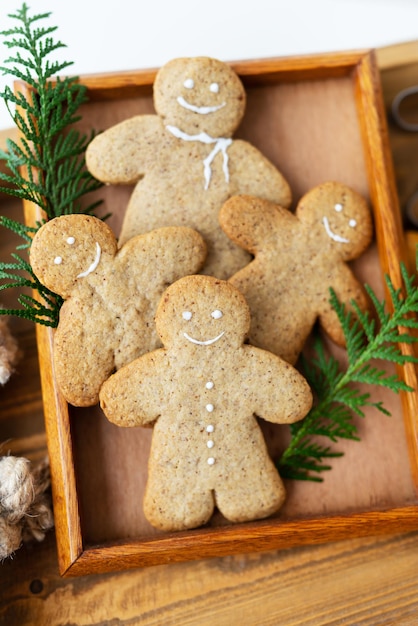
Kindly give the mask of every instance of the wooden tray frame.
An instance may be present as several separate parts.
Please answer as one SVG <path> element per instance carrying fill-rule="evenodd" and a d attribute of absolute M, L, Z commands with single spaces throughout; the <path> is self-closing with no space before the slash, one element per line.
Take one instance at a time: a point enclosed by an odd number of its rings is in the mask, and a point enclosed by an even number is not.
<path fill-rule="evenodd" d="M 418 529 L 418 506 L 414 504 L 403 507 L 390 507 L 383 510 L 367 510 L 341 515 L 309 517 L 292 521 L 265 520 L 247 524 L 195 530 L 137 540 L 118 541 L 97 545 L 87 545 L 83 539 L 74 463 L 74 452 L 68 406 L 56 384 L 52 358 L 53 330 L 38 325 L 37 335 L 47 437 L 51 468 L 59 568 L 61 575 L 72 576 L 253 551 L 265 551 L 298 545 L 326 542 L 356 536 Z M 401 286 L 399 260 L 404 258 L 405 250 L 378 70 L 373 51 L 355 52 L 231 63 L 246 85 L 291 82 L 326 78 L 351 77 L 355 91 L 355 99 L 363 144 L 371 202 L 374 209 L 375 226 L 382 272 L 390 276 L 395 286 Z M 155 75 L 155 70 L 82 77 L 90 98 L 95 101 L 129 96 L 151 88 Z M 402 395 L 402 402 L 413 480 L 418 485 L 418 404 L 416 392 Z M 24 206 L 26 222 L 31 225 L 43 217 L 38 207 L 26 202 Z M 416 369 L 410 364 L 402 372 L 402 376 L 410 386 L 417 390 Z M 19 84 L 16 89 L 25 90 L 26 86 Z"/>

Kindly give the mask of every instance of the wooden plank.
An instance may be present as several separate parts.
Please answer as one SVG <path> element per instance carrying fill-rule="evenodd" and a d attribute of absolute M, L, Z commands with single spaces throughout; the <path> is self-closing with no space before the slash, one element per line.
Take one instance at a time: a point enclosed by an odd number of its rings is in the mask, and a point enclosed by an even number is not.
<path fill-rule="evenodd" d="M 42 544 L 22 549 L 14 560 L 3 564 L 0 571 L 3 598 L 0 604 L 0 622 L 12 626 L 22 626 L 72 624 L 81 626 L 116 623 L 122 626 L 142 625 L 227 626 L 239 622 L 247 625 L 314 626 L 345 623 L 360 626 L 375 626 L 381 624 L 413 626 L 418 609 L 418 589 L 416 577 L 418 566 L 418 535 L 414 533 L 376 538 L 354 539 L 325 545 L 258 554 L 224 557 L 183 564 L 175 564 L 109 574 L 67 579 L 60 578 L 57 571 L 54 544 L 51 536 Z"/>
<path fill-rule="evenodd" d="M 10 330 L 17 338 L 20 350 L 20 357 L 14 374 L 5 386 L 0 389 L 0 443 L 7 442 L 9 447 L 13 447 L 15 440 L 23 436 L 30 436 L 36 433 L 44 432 L 43 405 L 40 386 L 38 356 L 34 325 L 30 322 L 17 318 L 8 318 Z M 16 246 L 22 243 L 21 239 L 6 228 L 0 228 L 0 254 L 2 261 L 8 262 L 12 260 L 10 254 L 16 250 Z M 0 213 L 8 218 L 23 221 L 23 211 L 20 201 L 9 197 L 0 197 Z M 19 293 L 18 289 L 9 289 L 0 292 L 0 304 L 6 308 L 21 308 L 17 301 Z M 25 256 L 25 250 L 19 253 Z"/>

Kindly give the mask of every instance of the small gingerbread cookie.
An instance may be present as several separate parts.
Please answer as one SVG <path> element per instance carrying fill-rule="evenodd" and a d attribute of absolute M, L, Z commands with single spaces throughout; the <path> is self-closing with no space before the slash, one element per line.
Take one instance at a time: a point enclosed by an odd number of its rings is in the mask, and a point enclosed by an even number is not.
<path fill-rule="evenodd" d="M 116 238 L 111 230 L 103 221 L 89 215 L 66 215 L 52 220 L 43 225 L 35 235 L 30 249 L 30 259 L 33 270 L 41 283 L 65 299 L 54 338 L 54 357 L 56 376 L 66 401 L 77 406 L 88 406 L 97 403 L 100 386 L 113 371 L 144 353 L 154 349 L 160 345 L 154 322 L 155 311 L 161 295 L 168 285 L 184 275 L 196 273 L 204 263 L 206 248 L 200 235 L 194 230 L 184 227 L 166 227 L 133 238 L 118 251 Z"/>
<path fill-rule="evenodd" d="M 222 205 L 230 196 L 238 194 L 252 194 L 289 207 L 291 200 L 290 188 L 281 173 L 254 147 L 246 141 L 231 139 L 245 112 L 246 95 L 240 79 L 227 64 L 211 58 L 197 57 L 175 59 L 163 66 L 158 73 L 154 85 L 154 103 L 157 115 L 139 115 L 116 125 L 95 137 L 87 148 L 86 161 L 89 171 L 102 182 L 113 184 L 136 184 L 127 208 L 119 241 L 123 243 L 132 236 L 162 226 L 189 226 L 201 233 L 208 245 L 208 257 L 202 272 L 226 279 L 250 261 L 249 255 L 232 243 L 219 227 L 218 212 Z"/>
<path fill-rule="evenodd" d="M 292 423 L 303 418 L 311 408 L 312 396 L 307 382 L 294 368 L 277 356 L 244 343 L 250 324 L 249 309 L 242 294 L 229 283 L 212 277 L 199 275 L 182 278 L 166 290 L 157 309 L 156 325 L 164 347 L 141 357 L 120 370 L 104 383 L 100 393 L 101 406 L 109 420 L 120 426 L 154 425 L 149 464 L 149 473 L 144 502 L 144 513 L 152 525 L 163 530 L 180 530 L 196 527 L 206 523 L 212 515 L 215 505 L 228 520 L 237 522 L 266 517 L 279 509 L 285 498 L 285 491 L 277 470 L 270 458 L 256 416 L 275 423 Z"/>
<path fill-rule="evenodd" d="M 337 316 L 330 304 L 330 287 L 334 289 L 340 301 L 348 305 L 353 299 L 363 311 L 368 305 L 365 292 L 345 262 L 358 258 L 372 240 L 372 219 L 367 203 L 358 193 L 341 183 L 329 182 L 320 185 L 307 193 L 298 204 L 295 215 L 280 206 L 250 196 L 238 196 L 227 201 L 220 211 L 220 222 L 223 229 L 233 241 L 255 256 L 254 260 L 231 278 L 230 282 L 243 292 L 249 305 L 252 318 L 250 337 L 251 343 L 279 355 L 291 364 L 295 363 L 317 319 L 326 332 L 337 344 L 344 345 L 344 336 Z"/>

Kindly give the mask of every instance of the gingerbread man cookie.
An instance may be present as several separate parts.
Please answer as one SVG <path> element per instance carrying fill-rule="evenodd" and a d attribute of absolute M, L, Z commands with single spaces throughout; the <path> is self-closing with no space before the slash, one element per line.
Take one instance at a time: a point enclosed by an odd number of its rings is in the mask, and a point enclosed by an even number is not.
<path fill-rule="evenodd" d="M 295 216 L 280 206 L 249 196 L 238 196 L 227 201 L 220 211 L 220 221 L 223 229 L 234 241 L 255 256 L 254 260 L 231 278 L 230 282 L 243 292 L 250 307 L 252 322 L 249 336 L 251 343 L 279 355 L 291 364 L 295 363 L 317 319 L 327 333 L 337 344 L 344 345 L 344 335 L 336 314 L 330 304 L 330 288 L 332 287 L 340 300 L 348 305 L 353 299 L 363 311 L 368 305 L 365 292 L 345 262 L 359 257 L 372 240 L 372 219 L 367 203 L 358 193 L 341 183 L 329 182 L 319 185 L 307 193 L 298 204 Z"/>
<path fill-rule="evenodd" d="M 144 513 L 152 525 L 165 530 L 178 530 L 196 527 L 207 523 L 216 505 L 227 519 L 236 522 L 266 517 L 279 509 L 285 498 L 284 487 L 277 471 L 269 456 L 256 416 L 275 423 L 292 423 L 303 418 L 311 408 L 312 396 L 307 382 L 294 368 L 277 356 L 244 343 L 250 324 L 249 309 L 242 294 L 229 283 L 212 277 L 199 275 L 182 278 L 166 290 L 157 309 L 156 325 L 164 347 L 141 357 L 120 370 L 104 383 L 100 393 L 101 406 L 109 420 L 120 426 L 154 425 L 149 464 L 149 474 L 144 503 Z"/>
<path fill-rule="evenodd" d="M 206 248 L 200 235 L 194 230 L 184 227 L 166 227 L 133 238 L 118 251 L 116 238 L 111 230 L 103 221 L 89 215 L 68 215 L 53 219 L 42 226 L 33 239 L 30 254 L 32 268 L 41 283 L 65 299 L 54 338 L 54 360 L 57 379 L 66 401 L 77 406 L 88 406 L 97 403 L 100 386 L 113 371 L 160 345 L 154 322 L 154 316 L 161 295 L 168 285 L 184 275 L 196 273 L 204 263 Z"/>
<path fill-rule="evenodd" d="M 136 184 L 127 208 L 119 241 L 123 243 L 132 236 L 162 226 L 189 226 L 201 233 L 208 246 L 208 257 L 202 272 L 222 278 L 227 278 L 249 262 L 250 257 L 227 238 L 219 227 L 218 212 L 224 202 L 231 196 L 238 194 L 250 194 L 274 201 L 286 207 L 290 205 L 291 195 L 289 187 L 283 176 L 255 147 L 243 140 L 233 140 L 232 136 L 244 115 L 246 96 L 242 83 L 234 71 L 226 64 L 211 58 L 198 57 L 174 59 L 158 71 L 154 86 L 154 104 L 158 115 L 139 115 L 114 126 L 94 138 L 86 151 L 86 163 L 91 173 L 101 181 L 112 184 Z"/>

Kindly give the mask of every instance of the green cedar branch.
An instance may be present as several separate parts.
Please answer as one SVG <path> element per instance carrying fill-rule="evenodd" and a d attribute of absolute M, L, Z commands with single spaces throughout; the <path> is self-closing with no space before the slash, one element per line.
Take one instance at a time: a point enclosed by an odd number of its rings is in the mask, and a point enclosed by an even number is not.
<path fill-rule="evenodd" d="M 43 24 L 52 13 L 30 14 L 25 2 L 22 7 L 8 17 L 15 21 L 15 27 L 1 31 L 6 47 L 12 52 L 0 68 L 2 73 L 26 84 L 24 89 L 15 93 L 8 85 L 0 94 L 19 132 L 20 139 L 16 141 L 9 139 L 5 150 L 0 151 L 0 159 L 6 166 L 5 171 L 0 172 L 0 192 L 34 203 L 42 209 L 48 219 L 71 213 L 94 213 L 102 201 L 83 202 L 85 195 L 102 188 L 102 184 L 89 173 L 85 166 L 85 151 L 94 134 L 88 136 L 80 134 L 73 125 L 80 120 L 79 107 L 87 101 L 85 86 L 81 85 L 76 77 L 56 77 L 74 63 L 54 60 L 50 56 L 66 46 L 52 37 L 58 27 Z M 31 288 L 39 294 L 39 298 L 33 298 L 24 293 L 17 298 L 22 309 L 0 309 L 0 315 L 14 315 L 52 326 L 57 326 L 62 299 L 42 286 L 34 275 L 30 264 L 19 255 L 12 254 L 13 261 L 9 263 L 0 262 L 0 290 L 11 288 Z M 3 217 L 0 224 L 22 237 L 23 242 L 15 249 L 29 248 L 35 230 Z"/>
<path fill-rule="evenodd" d="M 334 443 L 341 439 L 359 440 L 356 427 L 353 421 L 353 414 L 364 417 L 366 407 L 373 407 L 386 416 L 390 414 L 380 401 L 373 401 L 369 393 L 360 391 L 354 384 L 364 384 L 384 387 L 396 393 L 413 391 L 404 381 L 376 366 L 375 360 L 389 361 L 401 367 L 409 362 L 417 363 L 418 359 L 412 355 L 403 353 L 401 344 L 417 343 L 418 318 L 418 289 L 414 283 L 415 277 L 409 275 L 401 263 L 401 273 L 405 289 L 395 289 L 389 277 L 385 278 L 392 304 L 392 313 L 388 313 L 385 300 L 380 301 L 370 287 L 365 285 L 374 308 L 379 324 L 371 314 L 362 312 L 354 302 L 353 312 L 347 311 L 332 289 L 330 301 L 337 314 L 345 335 L 348 363 L 344 372 L 335 358 L 325 354 L 324 346 L 319 336 L 315 336 L 314 345 L 315 356 L 310 360 L 302 358 L 303 372 L 317 399 L 313 407 L 303 421 L 291 425 L 291 441 L 278 463 L 278 468 L 282 476 L 296 479 L 321 481 L 320 473 L 331 468 L 322 461 L 341 455 L 330 447 L 316 442 L 315 437 L 325 437 Z"/>

